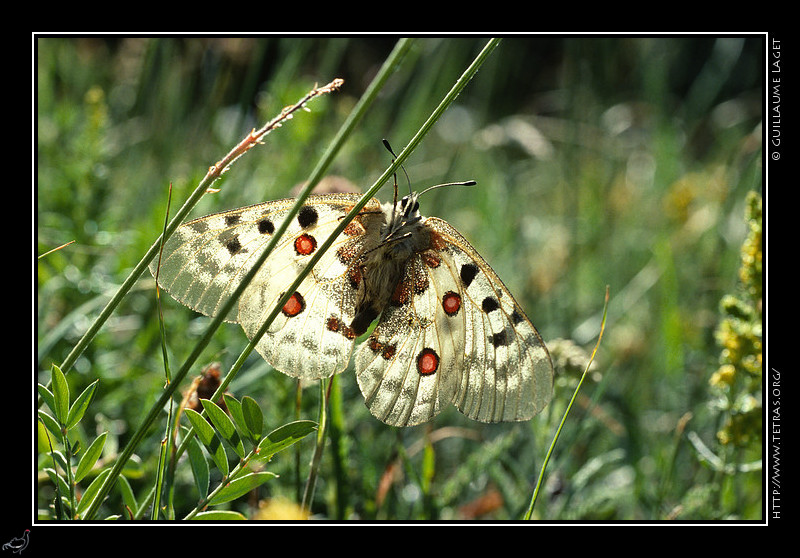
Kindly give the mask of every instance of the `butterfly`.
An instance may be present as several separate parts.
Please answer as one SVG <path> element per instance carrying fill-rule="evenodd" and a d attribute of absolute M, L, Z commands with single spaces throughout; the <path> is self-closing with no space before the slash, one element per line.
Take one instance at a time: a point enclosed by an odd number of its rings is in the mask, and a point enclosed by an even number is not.
<path fill-rule="evenodd" d="M 553 370 L 550 355 L 540 335 L 495 272 L 460 233 L 442 219 L 420 215 L 418 194 L 412 192 L 398 201 L 395 187 L 395 201 L 382 204 L 373 197 L 336 239 L 289 298 L 255 348 L 276 370 L 305 381 L 327 377 L 348 367 L 357 339 L 364 337 L 355 352 L 354 363 L 358 383 L 370 413 L 388 425 L 409 426 L 427 422 L 452 403 L 467 417 L 484 422 L 529 420 L 546 406 L 552 396 Z M 207 316 L 217 316 L 235 288 L 251 268 L 294 203 L 294 199 L 282 199 L 205 216 L 182 224 L 164 245 L 157 276 L 160 287 L 183 304 Z M 225 319 L 240 324 L 251 340 L 314 253 L 361 197 L 358 193 L 311 194 Z M 159 265 L 157 257 L 149 268 L 155 277 Z"/>

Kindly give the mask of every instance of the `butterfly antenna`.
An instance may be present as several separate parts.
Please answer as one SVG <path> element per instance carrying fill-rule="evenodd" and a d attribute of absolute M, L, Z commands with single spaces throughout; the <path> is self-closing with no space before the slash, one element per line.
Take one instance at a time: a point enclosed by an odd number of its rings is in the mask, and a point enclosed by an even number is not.
<path fill-rule="evenodd" d="M 392 209 L 392 217 L 390 222 L 395 222 L 398 192 L 397 183 L 396 173 L 397 172 L 393 173 L 394 183 L 394 191 Z M 393 151 L 387 139 L 384 138 L 382 141 L 385 148 L 393 155 L 392 164 L 396 159 L 396 155 Z"/>
<path fill-rule="evenodd" d="M 396 158 L 396 156 L 389 143 L 387 139 L 382 139 L 385 148 L 394 156 L 393 163 Z M 413 193 L 411 189 L 410 179 L 403 165 L 400 166 L 406 177 L 409 188 L 409 194 Z M 396 188 L 396 173 L 395 175 L 395 190 Z M 395 203 L 396 203 L 396 198 L 394 199 Z"/>
<path fill-rule="evenodd" d="M 439 184 L 431 186 L 427 188 L 418 195 L 421 196 L 427 192 L 434 189 L 442 187 L 453 186 L 473 186 L 478 183 L 474 180 L 467 180 L 469 181 L 454 182 Z"/>
<path fill-rule="evenodd" d="M 418 197 L 431 190 L 442 187 L 449 186 L 472 186 L 478 183 L 474 180 L 469 180 L 467 181 L 453 182 L 434 185 L 427 188 L 416 197 Z M 387 139 L 382 140 L 385 147 L 392 155 L 396 160 L 396 155 L 392 149 Z M 406 177 L 409 188 L 409 195 L 413 194 L 410 183 L 410 179 L 404 167 L 401 164 L 401 168 Z M 394 175 L 395 182 L 394 187 L 394 204 L 396 207 L 397 201 L 397 191 L 396 172 Z M 393 216 L 394 218 L 394 211 Z"/>

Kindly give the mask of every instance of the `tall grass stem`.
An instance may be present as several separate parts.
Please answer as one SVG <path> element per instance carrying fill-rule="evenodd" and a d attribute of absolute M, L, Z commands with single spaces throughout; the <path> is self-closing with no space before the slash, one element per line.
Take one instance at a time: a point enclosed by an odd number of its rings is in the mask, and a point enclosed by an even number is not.
<path fill-rule="evenodd" d="M 538 479 L 528 508 L 524 516 L 524 520 L 530 520 L 541 488 L 544 480 L 545 471 L 556 444 L 571 408 L 576 398 L 600 345 L 605 327 L 609 298 L 609 288 L 607 285 L 606 289 L 603 313 L 599 334 L 596 344 L 570 400 L 560 422 L 542 465 Z"/>

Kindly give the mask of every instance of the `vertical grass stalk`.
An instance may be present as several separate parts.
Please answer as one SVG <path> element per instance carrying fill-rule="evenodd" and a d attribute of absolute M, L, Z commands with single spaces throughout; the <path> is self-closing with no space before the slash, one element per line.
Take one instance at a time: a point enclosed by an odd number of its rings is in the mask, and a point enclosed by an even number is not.
<path fill-rule="evenodd" d="M 533 512 L 538 495 L 543 483 L 545 471 L 551 456 L 567 417 L 580 389 L 590 367 L 599 348 L 605 326 L 609 297 L 609 289 L 607 285 L 606 290 L 603 313 L 600 330 L 596 344 L 570 400 L 560 422 L 542 465 L 538 479 L 528 508 L 524 516 L 524 520 L 530 520 Z"/>

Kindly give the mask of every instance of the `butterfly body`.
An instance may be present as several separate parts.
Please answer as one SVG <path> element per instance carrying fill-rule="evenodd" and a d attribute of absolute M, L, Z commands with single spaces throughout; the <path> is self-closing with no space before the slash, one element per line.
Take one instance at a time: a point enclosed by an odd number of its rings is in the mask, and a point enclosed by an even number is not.
<path fill-rule="evenodd" d="M 357 347 L 355 358 L 357 380 L 371 413 L 387 424 L 405 426 L 426 422 L 451 403 L 473 419 L 489 422 L 529 419 L 546 405 L 552 394 L 552 363 L 541 337 L 488 264 L 454 228 L 441 219 L 420 216 L 417 195 L 412 193 L 394 204 L 371 200 L 337 238 L 292 295 L 255 348 L 275 368 L 291 376 L 306 379 L 324 378 L 347 368 L 356 342 L 377 319 L 373 332 Z M 204 217 L 182 225 L 165 244 L 158 283 L 176 299 L 203 314 L 215 316 L 262 251 L 294 201 L 279 200 Z M 360 198 L 354 194 L 311 195 L 226 319 L 239 323 L 252 339 L 274 307 L 321 244 Z"/>
<path fill-rule="evenodd" d="M 353 264 L 358 267 L 362 279 L 357 287 L 358 293 L 354 319 L 351 325 L 357 335 L 363 334 L 369 326 L 383 311 L 389 303 L 403 279 L 405 270 L 411 257 L 424 252 L 431 247 L 431 231 L 425 224 L 423 218 L 419 214 L 416 196 L 406 196 L 395 206 L 391 204 L 382 204 L 381 209 L 382 223 L 379 230 L 379 237 L 375 246 L 365 249 Z"/>

